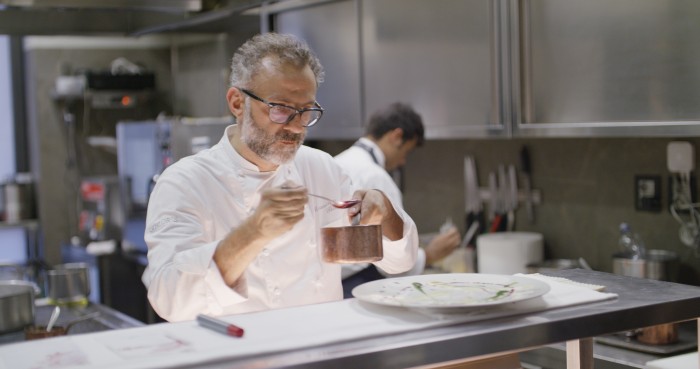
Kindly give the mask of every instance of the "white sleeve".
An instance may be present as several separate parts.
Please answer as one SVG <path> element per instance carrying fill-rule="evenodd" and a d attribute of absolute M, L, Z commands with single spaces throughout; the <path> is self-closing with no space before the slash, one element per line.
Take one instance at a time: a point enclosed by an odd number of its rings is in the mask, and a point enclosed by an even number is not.
<path fill-rule="evenodd" d="M 418 252 L 418 246 L 419 242 L 417 229 L 415 223 L 405 211 L 400 206 L 396 206 L 391 198 L 389 198 L 395 210 L 400 217 L 404 221 L 402 238 L 394 241 L 389 240 L 387 237 L 383 237 L 383 251 L 384 255 L 383 259 L 373 264 L 387 273 L 394 274 L 406 272 L 410 270 L 415 266 Z"/>
<path fill-rule="evenodd" d="M 163 318 L 169 321 L 192 320 L 199 313 L 219 314 L 224 307 L 246 301 L 246 297 L 226 285 L 217 266 L 213 261 L 213 255 L 220 240 L 213 239 L 211 219 L 195 192 L 184 179 L 172 174 L 168 176 L 166 171 L 159 179 L 149 200 L 146 224 L 145 239 L 148 246 L 148 264 L 142 278 L 148 290 L 148 298 L 155 311 Z"/>
<path fill-rule="evenodd" d="M 400 277 L 409 276 L 420 275 L 425 271 L 426 258 L 425 251 L 419 247 L 417 254 L 416 261 L 414 264 L 413 268 L 405 272 L 396 274 L 390 274 L 379 268 L 378 269 L 379 273 L 386 277 Z"/>

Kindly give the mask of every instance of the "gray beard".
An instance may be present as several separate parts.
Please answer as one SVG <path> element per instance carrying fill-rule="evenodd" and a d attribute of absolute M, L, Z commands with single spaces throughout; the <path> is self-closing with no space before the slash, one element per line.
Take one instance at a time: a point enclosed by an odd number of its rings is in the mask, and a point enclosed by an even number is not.
<path fill-rule="evenodd" d="M 266 161 L 276 165 L 281 165 L 292 160 L 305 138 L 305 132 L 300 134 L 296 134 L 281 130 L 278 134 L 274 135 L 269 134 L 258 126 L 253 120 L 250 108 L 250 101 L 247 97 L 245 104 L 246 111 L 241 122 L 242 130 L 242 141 L 248 148 L 261 158 Z M 279 140 L 290 141 L 295 141 L 296 145 L 289 147 L 275 147 L 273 144 Z"/>

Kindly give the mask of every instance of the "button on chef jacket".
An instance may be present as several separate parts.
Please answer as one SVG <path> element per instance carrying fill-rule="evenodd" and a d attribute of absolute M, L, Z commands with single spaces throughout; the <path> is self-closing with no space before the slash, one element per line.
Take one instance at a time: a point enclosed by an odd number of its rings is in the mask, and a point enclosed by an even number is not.
<path fill-rule="evenodd" d="M 148 264 L 142 278 L 148 290 L 148 298 L 156 312 L 163 318 L 170 321 L 192 320 L 198 314 L 225 315 L 332 301 L 342 299 L 341 265 L 323 262 L 320 247 L 320 227 L 349 225 L 347 211 L 333 208 L 326 201 L 310 198 L 304 210 L 304 218 L 289 231 L 268 243 L 247 268 L 234 287 L 227 286 L 213 258 L 216 247 L 227 235 L 254 212 L 259 203 L 261 191 L 290 181 L 306 187 L 309 192 L 336 199 L 350 199 L 353 192 L 351 180 L 327 153 L 304 146 L 300 147 L 294 159 L 272 172 L 260 172 L 257 167 L 240 156 L 229 143 L 234 126 L 228 126 L 220 141 L 213 147 L 177 161 L 160 175 L 149 200 L 146 223 L 145 240 L 148 246 Z M 415 262 L 418 240 L 415 224 L 397 203 L 393 206 L 404 222 L 403 237 L 395 242 L 383 237 L 383 259 L 374 264 L 388 272 L 399 273 L 410 269 Z"/>

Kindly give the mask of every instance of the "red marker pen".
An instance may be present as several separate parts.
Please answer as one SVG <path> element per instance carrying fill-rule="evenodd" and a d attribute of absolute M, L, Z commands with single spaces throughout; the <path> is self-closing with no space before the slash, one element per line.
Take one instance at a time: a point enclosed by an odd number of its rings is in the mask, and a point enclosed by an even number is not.
<path fill-rule="evenodd" d="M 244 330 L 236 325 L 206 315 L 200 314 L 197 316 L 197 320 L 200 325 L 204 327 L 227 335 L 237 337 L 242 337 L 244 334 Z"/>

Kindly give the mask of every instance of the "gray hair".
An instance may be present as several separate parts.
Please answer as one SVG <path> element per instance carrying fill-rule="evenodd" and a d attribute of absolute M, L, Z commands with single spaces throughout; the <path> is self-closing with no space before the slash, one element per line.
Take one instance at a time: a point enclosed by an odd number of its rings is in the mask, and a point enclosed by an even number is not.
<path fill-rule="evenodd" d="M 300 67 L 308 65 L 315 76 L 317 87 L 323 82 L 324 76 L 323 68 L 319 60 L 313 52 L 305 42 L 291 35 L 274 33 L 266 33 L 257 35 L 247 41 L 234 53 L 231 64 L 230 87 L 246 87 L 250 82 L 262 64 L 262 60 L 266 57 L 271 56 L 276 57 L 279 63 L 284 64 L 289 64 Z"/>

